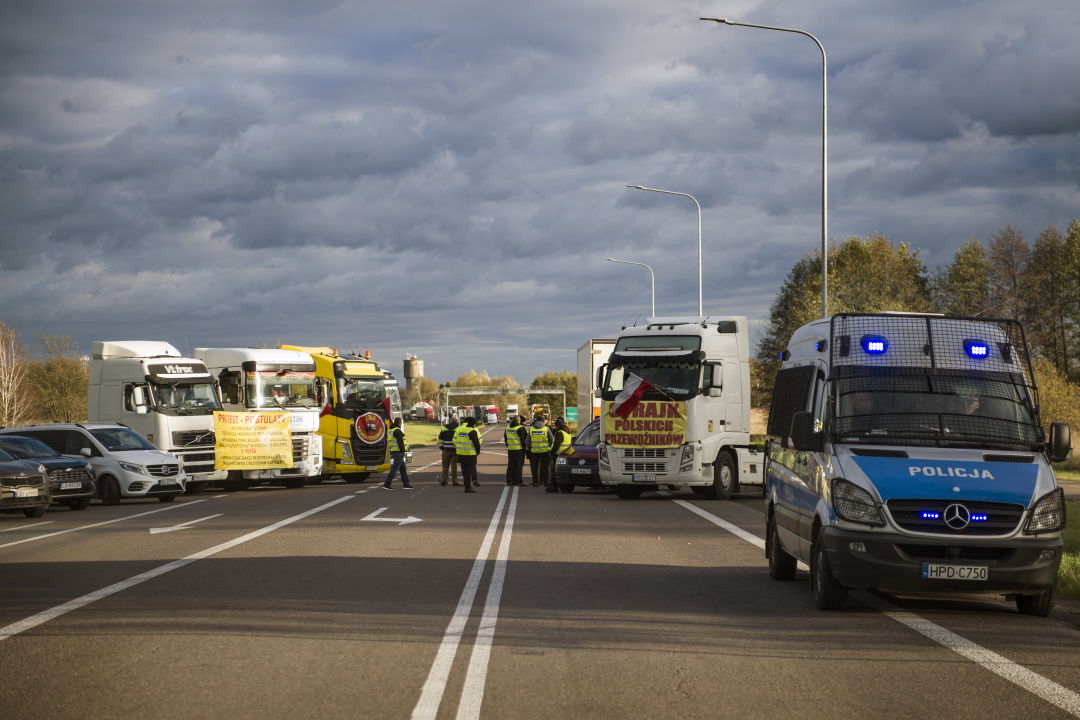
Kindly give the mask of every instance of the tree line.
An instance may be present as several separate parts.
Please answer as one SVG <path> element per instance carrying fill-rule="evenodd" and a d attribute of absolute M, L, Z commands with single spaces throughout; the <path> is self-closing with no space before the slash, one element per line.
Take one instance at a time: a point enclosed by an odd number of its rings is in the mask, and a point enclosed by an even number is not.
<path fill-rule="evenodd" d="M 42 356 L 32 360 L 14 330 L 0 320 L 0 427 L 22 424 L 36 420 L 59 422 L 85 421 L 87 414 L 87 397 L 89 377 L 89 365 L 85 358 L 79 357 L 77 345 L 67 336 L 38 336 Z"/>

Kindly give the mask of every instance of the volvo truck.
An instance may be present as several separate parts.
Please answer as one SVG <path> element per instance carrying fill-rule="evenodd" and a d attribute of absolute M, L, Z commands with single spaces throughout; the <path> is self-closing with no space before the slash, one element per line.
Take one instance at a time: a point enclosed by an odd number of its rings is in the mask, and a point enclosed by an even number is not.
<path fill-rule="evenodd" d="M 226 471 L 215 468 L 214 412 L 222 410 L 214 380 L 201 360 L 185 357 L 170 343 L 156 341 L 93 341 L 88 394 L 88 418 L 90 422 L 119 422 L 142 435 L 159 449 L 175 456 L 180 460 L 187 479 L 187 493 L 200 493 L 208 484 L 222 482 L 226 477 Z"/>
<path fill-rule="evenodd" d="M 708 317 L 649 318 L 644 324 L 622 328 L 607 362 L 598 369 L 596 379 L 602 415 L 598 461 L 601 481 L 623 499 L 638 498 L 645 490 L 689 488 L 696 494 L 718 499 L 728 499 L 744 485 L 763 486 L 763 452 L 750 447 L 750 393 L 749 338 L 745 316 Z"/>
<path fill-rule="evenodd" d="M 224 410 L 232 412 L 256 413 L 285 411 L 289 413 L 289 423 L 292 445 L 292 467 L 230 470 L 226 485 L 228 489 L 239 490 L 264 482 L 282 484 L 289 488 L 301 488 L 309 479 L 320 476 L 322 468 L 322 439 L 318 432 L 321 401 L 316 380 L 315 363 L 309 354 L 300 351 L 264 348 L 195 348 L 193 352 L 217 381 Z"/>

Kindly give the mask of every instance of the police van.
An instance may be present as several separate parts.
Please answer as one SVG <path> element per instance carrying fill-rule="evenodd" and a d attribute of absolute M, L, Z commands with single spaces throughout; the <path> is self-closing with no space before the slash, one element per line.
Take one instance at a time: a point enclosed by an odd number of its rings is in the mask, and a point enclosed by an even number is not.
<path fill-rule="evenodd" d="M 780 581 L 794 578 L 797 560 L 808 564 L 814 601 L 821 610 L 841 608 L 849 588 L 872 588 L 895 593 L 985 593 L 1012 596 L 1020 612 L 1045 617 L 1053 606 L 1066 503 L 1049 464 L 1067 459 L 1072 451 L 1068 424 L 1052 423 L 1048 439 L 1039 417 L 1038 395 L 1021 326 L 1014 321 L 955 318 L 932 314 L 841 314 L 811 322 L 796 331 L 782 354 L 769 417 L 766 465 L 766 551 L 770 576 Z"/>

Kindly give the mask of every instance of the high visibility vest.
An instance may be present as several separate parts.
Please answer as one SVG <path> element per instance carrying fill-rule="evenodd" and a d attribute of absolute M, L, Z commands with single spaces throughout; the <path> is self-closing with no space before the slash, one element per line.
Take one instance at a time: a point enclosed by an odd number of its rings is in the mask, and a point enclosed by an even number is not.
<path fill-rule="evenodd" d="M 397 428 L 390 428 L 387 435 L 388 445 L 390 452 L 404 452 L 408 450 L 408 445 L 402 430 L 402 442 L 399 444 L 396 434 Z"/>
<path fill-rule="evenodd" d="M 532 427 L 529 429 L 530 445 L 530 451 L 534 453 L 543 453 L 551 451 L 552 440 L 550 432 L 546 426 L 540 427 Z"/>
<path fill-rule="evenodd" d="M 569 455 L 573 454 L 572 436 L 569 432 L 562 430 L 558 430 L 560 442 L 559 447 L 559 455 Z"/>
<path fill-rule="evenodd" d="M 449 440 L 439 440 L 440 449 L 455 449 L 455 443 L 454 445 L 453 434 Z M 456 429 L 452 429 L 444 424 L 440 430 L 440 435 L 444 432 L 449 431 L 450 433 L 454 433 Z"/>
<path fill-rule="evenodd" d="M 470 435 L 475 429 L 464 424 L 455 429 L 454 441 L 456 454 L 460 455 L 471 456 L 477 455 L 476 447 L 474 446 Z"/>
<path fill-rule="evenodd" d="M 519 425 L 514 425 L 506 427 L 505 434 L 507 450 L 522 450 L 522 444 L 521 439 L 517 432 L 522 427 Z"/>

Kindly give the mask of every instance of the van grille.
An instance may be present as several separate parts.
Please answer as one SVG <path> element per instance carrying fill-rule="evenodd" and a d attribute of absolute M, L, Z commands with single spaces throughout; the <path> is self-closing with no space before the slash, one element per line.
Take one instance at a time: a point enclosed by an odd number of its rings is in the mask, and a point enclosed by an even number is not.
<path fill-rule="evenodd" d="M 896 524 L 906 530 L 920 533 L 965 536 L 984 536 L 1007 535 L 1016 529 L 1023 515 L 1024 507 L 1018 504 L 947 499 L 903 499 L 887 501 L 886 505 Z M 946 508 L 955 504 L 963 505 L 972 517 L 985 516 L 986 520 L 976 520 L 959 529 L 953 529 L 945 522 Z"/>
<path fill-rule="evenodd" d="M 149 474 L 154 477 L 172 477 L 179 474 L 180 466 L 175 464 L 160 464 L 158 465 L 147 465 L 146 468 Z"/>

